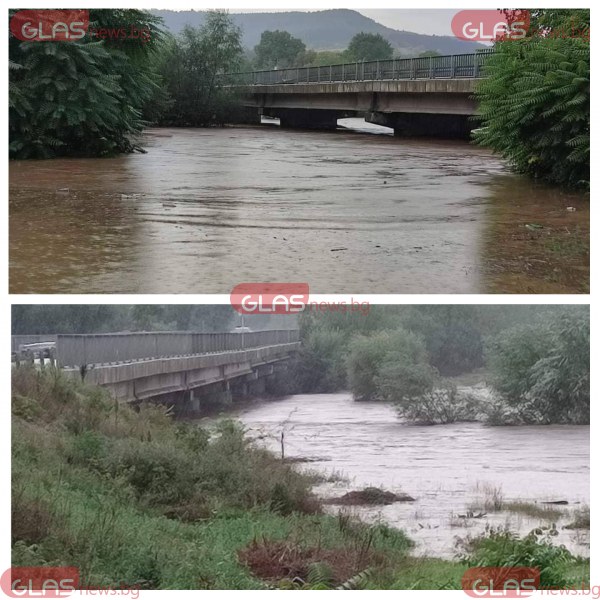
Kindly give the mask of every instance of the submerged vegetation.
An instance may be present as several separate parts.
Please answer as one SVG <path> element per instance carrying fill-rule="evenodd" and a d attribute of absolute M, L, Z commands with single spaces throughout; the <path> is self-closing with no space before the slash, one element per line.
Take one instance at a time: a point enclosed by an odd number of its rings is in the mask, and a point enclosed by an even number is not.
<path fill-rule="evenodd" d="M 297 391 L 314 392 L 350 389 L 356 400 L 384 401 L 396 404 L 400 416 L 409 422 L 427 424 L 480 420 L 492 425 L 513 424 L 590 423 L 589 384 L 589 313 L 586 308 L 548 308 L 540 314 L 528 308 L 449 306 L 379 308 L 374 306 L 368 317 L 349 314 L 303 315 L 301 321 L 303 344 L 295 371 Z M 484 366 L 493 393 L 476 395 L 460 388 L 453 379 L 442 375 L 460 375 L 471 372 Z"/>

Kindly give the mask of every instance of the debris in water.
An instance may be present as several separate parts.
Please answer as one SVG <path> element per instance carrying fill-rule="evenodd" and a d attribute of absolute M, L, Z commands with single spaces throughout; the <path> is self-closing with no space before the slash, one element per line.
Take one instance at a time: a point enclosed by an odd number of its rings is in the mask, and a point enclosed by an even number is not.
<path fill-rule="evenodd" d="M 411 502 L 416 500 L 407 494 L 397 494 L 374 487 L 368 487 L 361 490 L 349 492 L 338 498 L 330 498 L 323 501 L 326 504 L 341 505 L 388 505 L 397 502 Z"/>

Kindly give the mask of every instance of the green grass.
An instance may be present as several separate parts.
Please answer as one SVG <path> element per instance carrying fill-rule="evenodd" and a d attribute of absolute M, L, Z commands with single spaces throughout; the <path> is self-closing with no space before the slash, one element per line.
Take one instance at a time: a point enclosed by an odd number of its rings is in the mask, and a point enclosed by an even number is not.
<path fill-rule="evenodd" d="M 13 566 L 72 565 L 80 568 L 82 585 L 152 589 L 262 589 L 283 586 L 277 581 L 266 582 L 254 576 L 238 558 L 238 552 L 246 547 L 280 541 L 292 549 L 325 549 L 333 564 L 338 557 L 360 556 L 361 570 L 344 582 L 350 587 L 377 589 L 460 589 L 460 579 L 467 566 L 458 562 L 408 556 L 413 543 L 402 531 L 381 524 L 367 525 L 341 511 L 337 516 L 325 515 L 310 491 L 314 479 L 249 442 L 238 425 L 225 420 L 212 432 L 172 422 L 161 407 L 142 407 L 139 413 L 114 403 L 102 390 L 84 385 L 48 368 L 44 373 L 23 366 L 13 373 L 12 460 L 12 560 Z M 562 552 L 560 568 L 571 568 L 574 563 Z M 310 565 L 312 572 L 327 573 L 327 566 Z M 536 552 L 540 549 L 528 541 L 528 551 Z"/>
<path fill-rule="evenodd" d="M 253 446 L 235 423 L 222 422 L 212 434 L 172 423 L 161 408 L 146 407 L 139 413 L 115 404 L 97 388 L 89 388 L 49 370 L 43 374 L 23 367 L 13 377 L 12 524 L 13 565 L 67 564 L 79 566 L 83 585 L 119 586 L 123 585 L 154 589 L 259 589 L 267 586 L 238 561 L 237 552 L 254 541 L 283 540 L 293 544 L 334 549 L 368 548 L 369 553 L 385 555 L 387 561 L 396 561 L 405 556 L 412 543 L 401 531 L 378 525 L 369 526 L 342 515 L 338 517 L 323 515 L 311 492 L 312 479 L 264 450 Z"/>

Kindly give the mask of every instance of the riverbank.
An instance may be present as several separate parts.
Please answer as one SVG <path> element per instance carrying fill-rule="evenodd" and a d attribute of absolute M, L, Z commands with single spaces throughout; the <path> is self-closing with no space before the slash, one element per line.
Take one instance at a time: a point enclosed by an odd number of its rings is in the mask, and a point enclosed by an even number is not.
<path fill-rule="evenodd" d="M 80 568 L 81 585 L 165 589 L 363 588 L 416 589 L 460 588 L 460 578 L 471 558 L 464 563 L 408 555 L 413 543 L 403 531 L 380 522 L 368 524 L 349 513 L 324 514 L 311 488 L 324 478 L 322 474 L 303 473 L 248 440 L 240 428 L 230 421 L 222 421 L 211 431 L 171 421 L 162 407 L 143 407 L 137 412 L 113 402 L 102 390 L 81 384 L 50 369 L 41 372 L 24 366 L 13 373 L 13 430 L 12 473 L 13 477 L 12 558 L 13 565 L 69 564 Z M 571 557 L 560 563 L 560 579 L 576 581 L 586 576 L 588 562 Z"/>

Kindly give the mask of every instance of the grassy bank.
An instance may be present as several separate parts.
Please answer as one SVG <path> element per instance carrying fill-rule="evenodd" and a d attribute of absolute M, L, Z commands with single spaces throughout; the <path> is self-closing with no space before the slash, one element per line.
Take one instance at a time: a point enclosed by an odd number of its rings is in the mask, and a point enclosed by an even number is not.
<path fill-rule="evenodd" d="M 226 420 L 210 431 L 173 422 L 165 408 L 146 406 L 137 411 L 114 402 L 101 389 L 85 385 L 50 369 L 41 372 L 25 366 L 13 371 L 12 524 L 12 565 L 74 565 L 80 568 L 82 586 L 133 586 L 149 589 L 367 588 L 412 589 L 460 588 L 460 578 L 466 567 L 479 561 L 476 541 L 462 563 L 408 556 L 412 543 L 403 532 L 383 525 L 365 525 L 342 510 L 335 516 L 325 514 L 310 490 L 315 479 L 249 442 L 238 425 Z M 555 566 L 563 579 L 581 576 L 588 564 L 561 553 Z M 532 557 L 544 545 L 528 542 L 527 551 Z"/>

